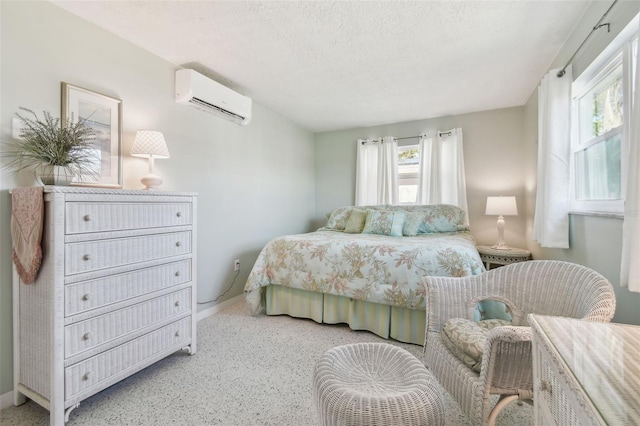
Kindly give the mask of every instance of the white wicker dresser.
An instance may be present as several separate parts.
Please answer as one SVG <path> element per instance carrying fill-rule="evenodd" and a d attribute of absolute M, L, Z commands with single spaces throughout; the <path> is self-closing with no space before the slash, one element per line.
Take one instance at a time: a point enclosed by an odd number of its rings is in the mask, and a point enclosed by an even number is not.
<path fill-rule="evenodd" d="M 187 193 L 47 186 L 44 191 L 45 213 L 43 236 L 43 263 L 36 282 L 30 285 L 22 284 L 14 270 L 13 288 L 14 310 L 14 403 L 18 405 L 30 398 L 50 411 L 50 425 L 61 426 L 68 420 L 69 414 L 83 400 L 178 350 L 184 349 L 193 355 L 196 351 L 196 226 L 197 194 Z"/>
<path fill-rule="evenodd" d="M 640 425 L 640 354 L 637 349 L 640 338 L 640 327 L 620 324 L 594 322 L 558 317 L 530 315 L 529 320 L 532 331 L 534 379 L 534 413 L 536 425 L 586 426 L 591 425 Z"/>

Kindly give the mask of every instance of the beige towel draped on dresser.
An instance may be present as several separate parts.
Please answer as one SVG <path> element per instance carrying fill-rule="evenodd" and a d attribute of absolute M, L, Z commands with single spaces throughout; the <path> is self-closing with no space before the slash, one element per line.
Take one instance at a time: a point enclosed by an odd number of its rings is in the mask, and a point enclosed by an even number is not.
<path fill-rule="evenodd" d="M 31 187 L 16 188 L 11 191 L 12 197 L 11 233 L 12 239 L 12 258 L 19 276 L 24 284 L 30 284 L 34 282 L 40 268 L 42 257 L 41 238 L 42 240 L 44 207 L 43 198 L 43 186 Z"/>

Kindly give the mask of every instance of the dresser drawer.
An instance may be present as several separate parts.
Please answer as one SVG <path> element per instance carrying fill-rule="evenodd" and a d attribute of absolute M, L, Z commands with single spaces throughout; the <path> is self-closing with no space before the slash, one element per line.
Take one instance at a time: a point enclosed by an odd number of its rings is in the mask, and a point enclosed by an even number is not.
<path fill-rule="evenodd" d="M 70 275 L 108 268 L 132 264 L 145 261 L 191 253 L 191 231 L 179 232 L 124 238 L 92 241 L 75 243 L 69 243 L 65 245 L 65 275 Z"/>
<path fill-rule="evenodd" d="M 191 203 L 103 203 L 81 202 L 68 202 L 65 206 L 66 211 L 65 234 L 100 232 L 134 229 L 188 225 L 192 224 Z"/>
<path fill-rule="evenodd" d="M 69 316 L 117 302 L 191 281 L 191 259 L 181 261 L 143 269 L 132 272 L 71 284 L 65 285 L 65 316 Z"/>
<path fill-rule="evenodd" d="M 567 375 L 560 376 L 552 367 L 551 356 L 543 350 L 539 350 L 539 380 L 535 384 L 538 388 L 537 397 L 541 399 L 540 404 L 544 408 L 556 419 L 563 419 L 563 426 L 580 426 L 581 424 L 573 408 L 573 402 L 569 399 L 562 380 Z M 548 417 L 544 418 L 548 421 Z M 549 413 L 544 414 L 548 416 Z"/>
<path fill-rule="evenodd" d="M 120 380 L 140 368 L 135 368 L 151 358 L 155 358 L 163 351 L 173 348 L 179 349 L 179 346 L 191 341 L 191 318 L 185 318 L 181 320 L 144 335 L 136 339 L 66 368 L 65 369 L 65 399 L 69 399 L 84 391 L 94 387 L 101 389 Z"/>
<path fill-rule="evenodd" d="M 65 327 L 65 359 L 79 353 L 153 324 L 181 314 L 191 309 L 191 288 L 186 289 L 134 305 Z"/>

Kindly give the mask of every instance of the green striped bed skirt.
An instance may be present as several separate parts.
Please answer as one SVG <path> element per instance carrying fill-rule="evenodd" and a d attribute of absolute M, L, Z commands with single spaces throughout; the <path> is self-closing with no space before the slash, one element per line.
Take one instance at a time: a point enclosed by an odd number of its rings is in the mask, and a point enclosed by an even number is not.
<path fill-rule="evenodd" d="M 424 345 L 425 329 L 425 311 L 390 306 L 355 300 L 346 297 L 320 293 L 282 286 L 271 285 L 266 287 L 265 296 L 266 314 L 271 315 L 280 315 L 284 314 L 295 317 L 312 319 L 317 322 L 330 324 L 347 323 L 352 330 L 367 330 L 387 339 L 392 338 L 399 341 L 420 345 Z"/>

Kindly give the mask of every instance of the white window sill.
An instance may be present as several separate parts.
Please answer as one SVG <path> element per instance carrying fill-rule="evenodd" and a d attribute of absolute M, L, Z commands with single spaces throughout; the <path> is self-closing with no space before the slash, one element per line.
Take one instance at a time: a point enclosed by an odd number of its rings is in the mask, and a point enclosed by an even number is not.
<path fill-rule="evenodd" d="M 576 215 L 589 216 L 602 217 L 618 219 L 624 219 L 624 214 L 620 212 L 608 211 L 609 212 L 603 211 L 586 211 L 570 210 L 568 214 Z"/>

